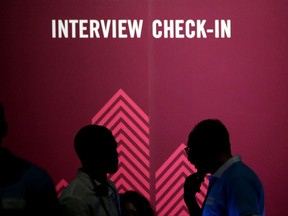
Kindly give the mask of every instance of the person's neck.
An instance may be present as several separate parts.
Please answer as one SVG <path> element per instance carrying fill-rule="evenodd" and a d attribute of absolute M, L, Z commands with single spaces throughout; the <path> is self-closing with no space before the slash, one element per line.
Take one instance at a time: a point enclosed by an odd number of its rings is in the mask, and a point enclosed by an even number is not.
<path fill-rule="evenodd" d="M 221 166 L 229 160 L 232 156 L 229 152 L 229 154 L 227 153 L 221 153 L 223 154 L 219 154 L 219 158 L 222 163 L 222 165 Z"/>
<path fill-rule="evenodd" d="M 106 173 L 100 171 L 94 168 L 94 169 L 87 167 L 82 167 L 81 170 L 86 173 L 93 179 L 94 179 L 99 182 L 101 183 L 105 183 L 107 179 L 107 177 Z"/>
<path fill-rule="evenodd" d="M 218 169 L 232 157 L 232 155 L 227 153 L 219 153 L 217 157 L 217 161 L 216 159 L 215 164 L 211 173 L 215 173 Z"/>

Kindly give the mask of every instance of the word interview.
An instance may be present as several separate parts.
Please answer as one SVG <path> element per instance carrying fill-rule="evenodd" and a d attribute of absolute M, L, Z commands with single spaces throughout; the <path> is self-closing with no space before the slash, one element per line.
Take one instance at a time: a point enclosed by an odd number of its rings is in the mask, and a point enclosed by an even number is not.
<path fill-rule="evenodd" d="M 63 20 L 59 19 L 52 19 L 52 38 L 125 38 L 142 38 L 143 20 L 118 19 L 120 20 L 112 19 L 105 20 L 87 19 L 67 19 Z M 206 38 L 210 37 L 215 38 L 231 38 L 231 20 L 216 19 L 208 23 L 206 19 L 198 20 L 189 19 L 187 20 L 178 19 L 164 20 L 155 19 L 152 23 L 151 29 L 153 38 L 158 39 L 163 38 L 167 39 L 172 38 L 186 38 L 190 39 L 195 38 Z"/>

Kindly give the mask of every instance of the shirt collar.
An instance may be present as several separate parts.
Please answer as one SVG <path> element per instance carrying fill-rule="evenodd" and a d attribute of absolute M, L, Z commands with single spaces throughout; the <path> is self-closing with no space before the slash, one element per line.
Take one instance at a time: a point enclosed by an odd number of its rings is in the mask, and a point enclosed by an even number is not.
<path fill-rule="evenodd" d="M 229 159 L 219 168 L 218 169 L 212 176 L 214 177 L 221 178 L 222 174 L 231 166 L 235 163 L 241 161 L 241 157 L 239 155 L 235 155 L 237 156 L 234 156 Z"/>
<path fill-rule="evenodd" d="M 101 183 L 94 179 L 91 179 L 89 175 L 85 172 L 80 169 L 78 169 L 77 175 L 80 180 L 85 184 L 92 190 L 96 189 L 95 188 L 95 186 L 97 186 L 101 185 Z M 107 182 L 109 186 L 108 189 L 109 187 L 109 194 L 111 193 L 110 190 L 110 188 L 113 188 L 112 182 L 108 179 L 107 178 Z M 94 181 L 95 184 L 94 185 L 92 181 Z"/>
<path fill-rule="evenodd" d="M 92 190 L 94 189 L 94 186 L 90 177 L 86 172 L 83 172 L 80 168 L 77 173 L 77 175 L 78 179 L 79 179 Z"/>

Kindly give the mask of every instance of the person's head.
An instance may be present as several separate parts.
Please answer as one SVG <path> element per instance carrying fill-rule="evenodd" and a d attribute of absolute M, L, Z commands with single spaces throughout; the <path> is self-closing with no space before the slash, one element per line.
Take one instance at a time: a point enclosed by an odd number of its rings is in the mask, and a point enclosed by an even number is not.
<path fill-rule="evenodd" d="M 189 135 L 187 146 L 188 159 L 191 163 L 195 165 L 196 169 L 206 173 L 212 172 L 215 165 L 219 160 L 219 157 L 223 155 L 231 155 L 230 143 L 229 136 L 229 132 L 221 121 L 214 119 L 209 119 L 202 121 L 195 126 L 192 130 Z"/>
<path fill-rule="evenodd" d="M 125 216 L 154 216 L 154 211 L 151 206 L 149 202 L 144 196 L 139 193 L 135 191 L 128 191 L 120 195 L 120 198 L 122 215 Z"/>
<path fill-rule="evenodd" d="M 7 122 L 6 124 L 5 117 L 4 108 L 2 104 L 0 102 L 0 145 L 2 140 L 2 139 L 6 136 L 8 127 L 7 126 Z"/>
<path fill-rule="evenodd" d="M 80 129 L 77 133 L 74 139 L 74 147 L 77 155 L 82 164 L 82 167 L 92 169 L 98 172 L 113 174 L 118 170 L 118 160 L 117 143 L 115 139 L 110 130 L 103 126 L 95 125 L 87 125 Z"/>

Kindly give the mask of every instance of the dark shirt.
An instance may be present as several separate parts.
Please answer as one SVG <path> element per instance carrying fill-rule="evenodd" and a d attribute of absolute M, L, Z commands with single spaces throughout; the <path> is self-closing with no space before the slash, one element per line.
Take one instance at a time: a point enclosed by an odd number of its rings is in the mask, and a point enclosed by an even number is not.
<path fill-rule="evenodd" d="M 55 215 L 58 207 L 58 202 L 55 187 L 51 178 L 46 171 L 34 165 L 33 164 L 14 155 L 8 150 L 1 147 L 0 150 L 0 215 L 48 215 L 50 214 Z"/>

